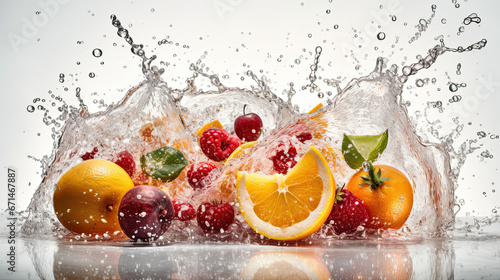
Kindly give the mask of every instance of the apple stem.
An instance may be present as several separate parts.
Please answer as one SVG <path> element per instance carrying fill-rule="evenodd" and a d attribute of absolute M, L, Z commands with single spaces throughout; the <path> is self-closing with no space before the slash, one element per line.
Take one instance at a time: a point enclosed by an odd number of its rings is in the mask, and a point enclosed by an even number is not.
<path fill-rule="evenodd" d="M 243 115 L 245 115 L 245 110 L 248 104 L 244 104 L 243 111 Z"/>
<path fill-rule="evenodd" d="M 113 210 L 113 206 L 112 205 L 108 205 L 106 209 L 107 209 L 108 212 L 112 212 Z"/>

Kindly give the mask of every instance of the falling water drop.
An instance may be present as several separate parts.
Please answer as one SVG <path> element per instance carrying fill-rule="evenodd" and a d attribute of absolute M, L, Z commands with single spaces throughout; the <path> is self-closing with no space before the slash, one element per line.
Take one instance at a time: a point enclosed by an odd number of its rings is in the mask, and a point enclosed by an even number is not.
<path fill-rule="evenodd" d="M 101 57 L 102 55 L 102 50 L 98 48 L 95 48 L 92 52 L 93 56 L 97 58 Z"/>
<path fill-rule="evenodd" d="M 31 113 L 33 113 L 35 111 L 35 107 L 33 105 L 29 105 L 28 107 L 27 105 L 27 111 Z"/>
<path fill-rule="evenodd" d="M 95 73 L 94 72 L 90 72 L 89 75 L 90 78 L 94 78 L 95 77 Z"/>
<path fill-rule="evenodd" d="M 380 40 L 384 40 L 386 36 L 387 35 L 383 32 L 381 32 L 377 34 L 377 38 Z"/>

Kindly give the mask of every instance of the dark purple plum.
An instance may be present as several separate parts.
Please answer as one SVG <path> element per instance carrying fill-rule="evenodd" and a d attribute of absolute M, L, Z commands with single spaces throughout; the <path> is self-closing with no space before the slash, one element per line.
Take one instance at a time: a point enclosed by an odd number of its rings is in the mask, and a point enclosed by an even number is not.
<path fill-rule="evenodd" d="M 163 191 L 156 187 L 147 185 L 138 185 L 128 191 L 123 197 L 120 204 L 118 214 L 118 219 L 122 230 L 127 236 L 135 241 L 152 241 L 158 239 L 167 230 L 175 216 L 173 204 L 167 194 Z"/>

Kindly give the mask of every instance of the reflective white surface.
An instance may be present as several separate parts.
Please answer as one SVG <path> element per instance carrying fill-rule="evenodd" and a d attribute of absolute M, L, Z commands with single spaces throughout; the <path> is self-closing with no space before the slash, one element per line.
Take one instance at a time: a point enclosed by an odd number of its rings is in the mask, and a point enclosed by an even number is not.
<path fill-rule="evenodd" d="M 327 246 L 294 247 L 261 246 L 253 245 L 199 244 L 185 245 L 180 244 L 164 246 L 136 245 L 132 243 L 92 243 L 44 240 L 17 239 L 16 273 L 6 273 L 6 264 L 2 261 L 0 279 L 329 279 L 497 279 L 500 274 L 500 238 L 480 239 L 440 239 L 420 241 L 391 242 L 383 241 L 357 241 L 341 240 L 333 242 Z M 6 251 L 6 244 L 1 244 L 2 252 Z"/>

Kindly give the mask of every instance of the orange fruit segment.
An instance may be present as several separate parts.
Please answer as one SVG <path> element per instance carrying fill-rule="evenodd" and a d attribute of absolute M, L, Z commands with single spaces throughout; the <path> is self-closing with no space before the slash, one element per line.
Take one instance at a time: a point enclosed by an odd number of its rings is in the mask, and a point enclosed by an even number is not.
<path fill-rule="evenodd" d="M 204 131 L 210 128 L 216 128 L 223 129 L 223 127 L 219 120 L 214 120 L 204 125 L 200 128 L 196 130 L 195 134 L 197 138 L 198 143 Z"/>
<path fill-rule="evenodd" d="M 257 142 L 258 141 L 254 141 L 250 142 L 244 143 L 234 150 L 231 154 L 226 160 L 224 164 L 225 165 L 227 165 L 231 160 L 242 157 L 243 156 L 251 151 L 251 147 L 253 147 Z"/>
<path fill-rule="evenodd" d="M 335 182 L 327 162 L 321 154 L 315 147 L 311 146 L 301 159 L 286 175 L 278 174 L 273 175 L 251 174 L 244 172 L 237 172 L 237 194 L 240 210 L 247 223 L 258 233 L 275 240 L 297 240 L 307 237 L 321 227 L 330 213 L 334 201 L 335 187 Z"/>

